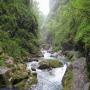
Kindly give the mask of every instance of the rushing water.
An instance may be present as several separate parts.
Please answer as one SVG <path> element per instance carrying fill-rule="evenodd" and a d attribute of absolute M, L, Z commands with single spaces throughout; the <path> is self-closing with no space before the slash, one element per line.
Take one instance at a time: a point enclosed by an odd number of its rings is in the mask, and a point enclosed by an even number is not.
<path fill-rule="evenodd" d="M 68 65 L 64 64 L 63 67 L 57 68 L 55 68 L 51 70 L 42 70 L 36 69 L 38 82 L 36 86 L 34 88 L 33 86 L 31 90 L 60 90 L 62 87 L 61 83 L 62 85 L 62 80 L 66 70 L 67 66 Z M 42 52 L 44 55 L 44 59 L 55 59 L 51 57 L 50 58 L 51 53 L 49 53 L 46 51 L 42 51 Z M 37 69 L 38 63 L 36 62 L 31 62 L 33 63 L 28 63 L 28 69 L 32 67 L 31 66 L 37 65 L 35 66 Z"/>

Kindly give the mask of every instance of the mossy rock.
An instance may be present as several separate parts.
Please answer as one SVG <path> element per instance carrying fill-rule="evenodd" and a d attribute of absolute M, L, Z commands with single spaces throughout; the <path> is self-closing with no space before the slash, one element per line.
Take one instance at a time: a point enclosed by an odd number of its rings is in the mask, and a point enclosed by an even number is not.
<path fill-rule="evenodd" d="M 63 89 L 61 90 L 71 90 L 72 84 L 73 75 L 72 68 L 73 70 L 72 65 L 70 65 L 67 70 L 64 76 L 62 81 L 63 87 Z"/>
<path fill-rule="evenodd" d="M 23 64 L 17 64 L 19 65 L 15 65 L 15 70 L 11 73 L 11 77 L 12 79 L 11 80 L 13 84 L 16 84 L 22 81 L 23 80 L 28 78 L 28 74 L 29 76 L 27 69 L 26 71 L 26 66 Z"/>
<path fill-rule="evenodd" d="M 28 80 L 26 85 L 26 89 L 31 88 L 31 86 L 37 84 L 37 76 L 35 75 L 31 75 Z"/>
<path fill-rule="evenodd" d="M 70 61 L 72 59 L 74 55 L 74 51 L 65 51 L 65 54 Z"/>
<path fill-rule="evenodd" d="M 44 69 L 53 68 L 62 67 L 63 65 L 59 60 L 55 60 L 49 59 L 47 60 L 43 60 L 39 62 L 39 69 Z"/>
<path fill-rule="evenodd" d="M 32 85 L 37 83 L 37 77 L 34 75 L 32 75 L 29 82 L 29 85 Z"/>
<path fill-rule="evenodd" d="M 82 57 L 82 54 L 78 51 L 65 51 L 65 54 L 67 58 L 71 61 L 73 61 L 78 58 Z"/>
<path fill-rule="evenodd" d="M 25 90 L 25 86 L 27 79 L 23 80 L 15 85 L 14 86 L 19 90 Z"/>

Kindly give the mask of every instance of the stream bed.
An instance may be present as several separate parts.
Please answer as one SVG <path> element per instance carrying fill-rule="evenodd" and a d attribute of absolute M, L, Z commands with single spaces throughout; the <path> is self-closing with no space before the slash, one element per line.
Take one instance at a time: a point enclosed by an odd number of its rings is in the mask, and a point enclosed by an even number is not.
<path fill-rule="evenodd" d="M 55 68 L 49 70 L 45 69 L 45 70 L 36 69 L 37 77 L 38 82 L 37 85 L 33 85 L 31 89 L 29 90 L 61 90 L 62 88 L 62 80 L 67 68 L 67 65 L 65 64 L 63 64 L 63 67 Z M 46 59 L 54 59 L 56 58 L 50 57 L 51 55 L 51 53 L 49 53 L 46 51 L 42 51 L 42 52 L 44 56 L 43 58 Z M 31 66 L 35 64 L 37 68 L 38 66 L 38 62 L 34 62 L 36 61 L 28 63 L 27 64 L 27 69 L 31 69 Z M 62 61 L 60 57 L 60 59 L 63 63 L 63 59 Z M 59 58 L 58 59 L 59 61 Z"/>

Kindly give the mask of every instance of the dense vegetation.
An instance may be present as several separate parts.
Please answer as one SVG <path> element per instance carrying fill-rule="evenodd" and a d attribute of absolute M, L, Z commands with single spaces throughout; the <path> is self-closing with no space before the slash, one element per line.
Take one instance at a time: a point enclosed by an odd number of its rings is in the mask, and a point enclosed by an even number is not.
<path fill-rule="evenodd" d="M 55 51 L 60 49 L 67 50 L 72 50 L 72 49 L 80 51 L 85 57 L 86 55 L 88 67 L 88 71 L 90 71 L 90 0 L 59 0 L 59 4 L 52 10 L 52 14 L 49 15 L 49 19 L 48 19 L 45 27 L 43 28 L 46 28 L 47 32 L 48 32 L 50 33 L 46 36 L 48 37 L 46 40 L 53 47 Z"/>
<path fill-rule="evenodd" d="M 0 0 L 0 54 L 2 54 L 2 52 L 9 56 L 12 56 L 15 60 L 22 59 L 25 57 L 30 56 L 32 54 L 37 54 L 39 48 L 38 37 L 38 22 L 37 17 L 36 19 L 37 14 L 35 10 L 37 10 L 34 8 L 36 8 L 35 4 L 33 0 Z M 1 63 L 4 61 L 0 59 L 0 63 Z"/>
<path fill-rule="evenodd" d="M 90 45 L 90 25 L 89 27 L 90 19 L 90 9 L 89 11 L 90 5 L 90 1 L 88 0 L 66 0 L 68 1 L 64 0 L 65 1 L 61 0 L 59 1 L 60 3 L 58 7 L 59 8 L 54 9 L 56 10 L 51 12 L 55 12 L 55 14 L 50 16 L 49 22 L 48 22 L 47 26 L 46 26 L 51 34 L 53 42 L 52 44 L 55 46 L 56 46 L 60 47 L 62 44 L 70 42 L 71 43 L 75 43 L 72 45 L 76 44 L 77 45 L 81 45 L 79 46 L 84 47 L 84 49 L 89 47 Z"/>

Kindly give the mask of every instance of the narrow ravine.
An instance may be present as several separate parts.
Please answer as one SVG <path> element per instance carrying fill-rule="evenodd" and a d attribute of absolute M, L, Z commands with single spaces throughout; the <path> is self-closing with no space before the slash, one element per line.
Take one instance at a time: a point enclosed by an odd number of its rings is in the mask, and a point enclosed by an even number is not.
<path fill-rule="evenodd" d="M 67 66 L 65 63 L 63 66 L 64 67 L 54 68 L 50 70 L 45 69 L 45 70 L 36 69 L 38 82 L 37 85 L 33 85 L 31 89 L 32 90 L 61 90 L 62 86 L 62 80 L 66 70 Z M 44 55 L 44 57 L 42 58 L 47 59 L 54 59 L 56 58 L 50 57 L 51 55 L 51 53 L 49 53 L 46 51 L 42 51 Z M 38 63 L 34 61 L 35 62 L 28 63 L 27 65 L 28 67 L 26 68 L 31 69 L 32 63 L 34 66 L 34 63 L 37 67 L 38 65 Z"/>

